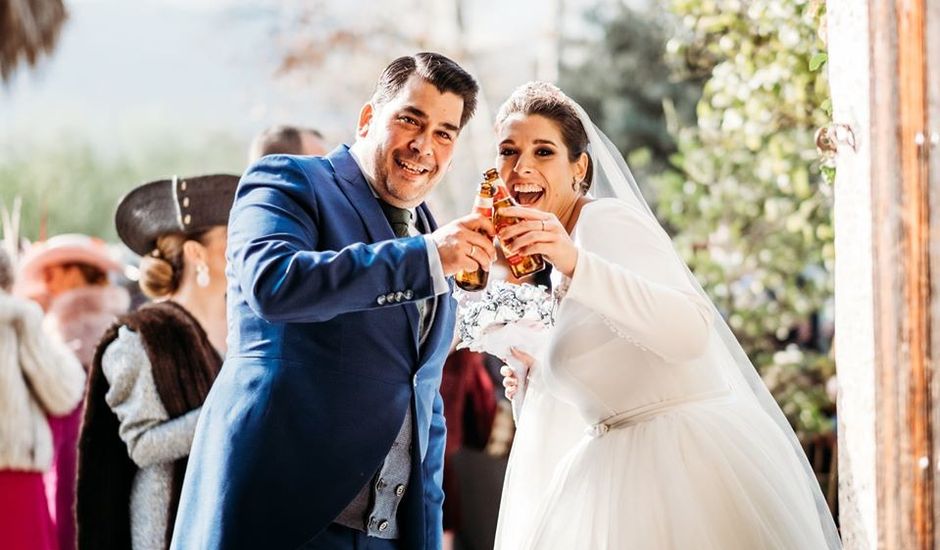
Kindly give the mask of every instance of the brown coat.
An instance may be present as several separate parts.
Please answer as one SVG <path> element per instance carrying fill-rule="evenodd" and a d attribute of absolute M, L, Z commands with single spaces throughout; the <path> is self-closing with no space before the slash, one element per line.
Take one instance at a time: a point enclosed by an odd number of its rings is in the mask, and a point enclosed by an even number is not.
<path fill-rule="evenodd" d="M 107 331 L 96 351 L 90 375 L 85 414 L 79 448 L 79 463 L 77 511 L 79 548 L 98 550 L 131 548 L 129 501 L 132 481 L 137 468 L 128 455 L 128 449 L 119 436 L 119 419 L 105 400 L 109 385 L 102 368 L 102 358 L 106 349 L 117 338 L 119 327 L 125 326 L 139 334 L 145 346 L 159 397 L 170 417 L 175 418 L 200 407 L 221 367 L 222 359 L 212 346 L 202 327 L 185 309 L 172 301 L 144 305 L 135 312 L 122 317 Z M 168 546 L 186 465 L 186 457 L 175 461 L 169 506 L 166 542 Z"/>

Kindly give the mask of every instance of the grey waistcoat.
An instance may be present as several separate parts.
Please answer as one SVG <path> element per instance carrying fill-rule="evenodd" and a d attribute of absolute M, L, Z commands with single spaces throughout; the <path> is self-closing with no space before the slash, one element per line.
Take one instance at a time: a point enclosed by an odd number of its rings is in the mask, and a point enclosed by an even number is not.
<path fill-rule="evenodd" d="M 390 450 L 379 470 L 372 480 L 364 485 L 355 497 L 333 522 L 341 525 L 364 532 L 369 536 L 385 539 L 395 539 L 399 537 L 399 528 L 397 518 L 397 511 L 408 486 L 412 466 L 411 453 L 413 442 L 413 403 L 407 409 L 402 425 Z M 436 313 L 437 299 L 436 297 L 416 302 L 419 312 L 419 345 L 423 346 Z M 429 227 L 426 219 L 419 214 L 423 227 Z"/>

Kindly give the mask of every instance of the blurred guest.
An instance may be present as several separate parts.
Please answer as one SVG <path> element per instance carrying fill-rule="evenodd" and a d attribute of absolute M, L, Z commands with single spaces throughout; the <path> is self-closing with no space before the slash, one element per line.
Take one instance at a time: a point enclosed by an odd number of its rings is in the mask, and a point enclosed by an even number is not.
<path fill-rule="evenodd" d="M 16 285 L 17 292 L 35 299 L 47 308 L 43 329 L 67 344 L 87 371 L 98 341 L 117 316 L 126 311 L 129 305 L 129 297 L 123 288 L 110 283 L 108 275 L 121 267 L 111 256 L 104 241 L 79 234 L 66 234 L 53 237 L 30 248 L 21 260 Z M 45 475 L 46 490 L 61 550 L 75 549 L 74 503 L 78 437 L 82 414 L 80 402 L 68 415 L 49 417 L 54 443 L 54 465 Z"/>
<path fill-rule="evenodd" d="M 266 129 L 256 136 L 252 142 L 249 152 L 249 162 L 253 163 L 264 156 L 274 154 L 282 154 L 316 156 L 321 156 L 327 154 L 328 150 L 322 134 L 315 129 L 283 125 L 278 125 Z"/>
<path fill-rule="evenodd" d="M 239 178 L 229 174 L 152 181 L 131 191 L 118 206 L 116 220 L 118 235 L 129 248 L 142 256 L 139 283 L 144 293 L 156 300 L 121 318 L 106 332 L 94 356 L 81 435 L 77 507 L 79 548 L 92 550 L 125 549 L 164 549 L 169 545 L 184 474 L 199 411 L 221 365 L 226 346 L 225 279 L 226 224 Z"/>
<path fill-rule="evenodd" d="M 451 351 L 444 365 L 441 388 L 447 432 L 443 476 L 443 488 L 445 496 L 443 508 L 444 550 L 449 550 L 454 547 L 454 538 L 461 525 L 460 489 L 453 459 L 461 448 L 484 450 L 489 439 L 496 410 L 493 380 L 485 364 L 485 356 L 465 349 Z"/>
<path fill-rule="evenodd" d="M 54 453 L 53 436 L 46 415 L 65 415 L 80 403 L 86 376 L 78 360 L 64 343 L 45 334 L 41 326 L 43 315 L 39 306 L 33 302 L 10 295 L 12 271 L 8 255 L 0 248 L 0 496 L 0 540 L 5 550 L 42 550 L 59 548 L 41 474 L 51 467 Z"/>

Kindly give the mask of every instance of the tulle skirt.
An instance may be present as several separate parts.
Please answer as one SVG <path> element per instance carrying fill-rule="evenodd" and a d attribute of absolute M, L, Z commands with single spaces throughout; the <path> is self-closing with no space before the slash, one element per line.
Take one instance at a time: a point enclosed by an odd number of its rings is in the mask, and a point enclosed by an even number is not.
<path fill-rule="evenodd" d="M 519 486 L 539 481 L 527 478 L 523 465 L 509 461 L 521 479 L 507 481 L 505 490 L 526 494 L 530 503 L 514 502 L 513 494 L 503 495 L 507 514 L 500 513 L 499 549 L 564 550 L 685 550 L 828 549 L 813 496 L 793 452 L 783 452 L 791 444 L 762 410 L 727 397 L 679 406 L 598 435 L 584 435 L 555 467 L 543 492 Z M 524 519 L 523 507 L 529 507 L 530 518 Z"/>

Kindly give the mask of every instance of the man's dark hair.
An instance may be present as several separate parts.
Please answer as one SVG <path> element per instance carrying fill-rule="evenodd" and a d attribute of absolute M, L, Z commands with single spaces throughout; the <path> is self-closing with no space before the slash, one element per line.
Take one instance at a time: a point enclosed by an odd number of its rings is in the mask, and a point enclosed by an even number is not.
<path fill-rule="evenodd" d="M 454 61 L 440 54 L 429 52 L 423 52 L 410 56 L 405 56 L 394 60 L 386 67 L 377 84 L 371 102 L 377 108 L 394 98 L 412 75 L 416 74 L 434 86 L 442 93 L 453 93 L 463 98 L 463 110 L 460 122 L 461 129 L 469 120 L 475 111 L 479 87 L 475 79 Z"/>
<path fill-rule="evenodd" d="M 266 155 L 277 154 L 290 154 L 294 155 L 301 154 L 303 150 L 302 134 L 308 133 L 322 140 L 324 136 L 316 129 L 285 125 L 278 125 L 266 129 L 256 137 L 252 145 L 252 154 L 259 158 Z"/>

